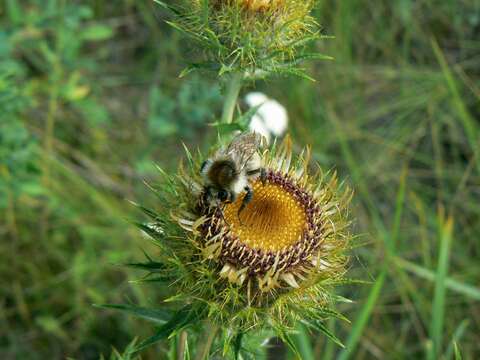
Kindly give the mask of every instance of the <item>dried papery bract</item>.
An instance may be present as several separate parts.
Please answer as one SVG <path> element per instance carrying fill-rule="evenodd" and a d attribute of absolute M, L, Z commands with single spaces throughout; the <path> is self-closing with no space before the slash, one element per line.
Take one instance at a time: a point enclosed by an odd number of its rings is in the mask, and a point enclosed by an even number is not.
<path fill-rule="evenodd" d="M 242 200 L 241 196 L 233 203 L 216 206 L 207 206 L 203 200 L 204 195 L 199 170 L 202 157 L 195 159 L 188 155 L 185 164 L 180 167 L 178 175 L 172 176 L 163 173 L 165 182 L 158 191 L 163 205 L 159 212 L 146 212 L 155 219 L 162 219 L 162 233 L 157 240 L 162 250 L 159 255 L 164 271 L 173 278 L 169 285 L 177 300 L 198 301 L 208 305 L 210 317 L 220 325 L 245 329 L 267 324 L 277 327 L 288 327 L 296 320 L 304 318 L 321 319 L 323 312 L 331 303 L 330 288 L 336 283 L 343 281 L 350 237 L 348 230 L 347 207 L 352 193 L 344 186 L 338 184 L 335 174 L 325 174 L 318 170 L 314 175 L 310 175 L 308 150 L 297 157 L 292 156 L 290 141 L 288 137 L 282 144 L 264 152 L 263 159 L 267 175 L 265 181 L 257 180 L 253 183 L 254 193 L 253 199 L 239 215 L 238 210 Z"/>

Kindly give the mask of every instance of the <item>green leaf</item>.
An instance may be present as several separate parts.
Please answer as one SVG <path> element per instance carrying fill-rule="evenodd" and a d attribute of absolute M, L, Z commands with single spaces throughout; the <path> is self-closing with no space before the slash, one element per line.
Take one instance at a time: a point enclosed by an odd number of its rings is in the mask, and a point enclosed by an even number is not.
<path fill-rule="evenodd" d="M 381 290 L 385 281 L 387 274 L 387 267 L 388 266 L 384 265 L 380 274 L 376 280 L 370 291 L 366 301 L 361 310 L 359 314 L 355 320 L 348 339 L 346 345 L 345 349 L 339 354 L 338 359 L 343 360 L 349 359 L 355 349 L 364 329 L 370 318 L 370 316 L 380 295 Z"/>
<path fill-rule="evenodd" d="M 462 358 L 457 342 L 454 342 L 454 348 L 455 360 L 462 360 Z"/>
<path fill-rule="evenodd" d="M 154 322 L 158 324 L 164 324 L 172 318 L 172 311 L 168 310 L 152 309 L 131 305 L 121 304 L 94 304 L 94 306 L 101 308 L 119 310 L 147 320 Z"/>
<path fill-rule="evenodd" d="M 235 122 L 231 123 L 226 123 L 217 122 L 209 124 L 209 125 L 216 128 L 220 136 L 228 135 L 229 134 L 235 131 L 245 131 L 246 128 Z"/>
<path fill-rule="evenodd" d="M 159 220 L 159 215 L 152 210 L 151 210 L 143 206 L 132 202 L 132 204 L 140 210 L 146 215 L 153 220 Z"/>
<path fill-rule="evenodd" d="M 160 240 L 164 238 L 164 235 L 146 224 L 137 222 L 133 222 L 134 225 L 138 228 L 143 231 L 152 238 L 158 240 Z"/>
<path fill-rule="evenodd" d="M 294 339 L 298 345 L 299 352 L 301 353 L 301 360 L 314 360 L 315 358 L 309 333 L 307 329 L 304 324 L 298 324 L 297 329 L 297 334 L 295 334 Z"/>
<path fill-rule="evenodd" d="M 448 289 L 457 293 L 478 301 L 480 300 L 480 288 L 465 283 L 451 277 L 447 277 L 445 280 L 445 284 Z M 435 281 L 435 273 L 431 270 L 424 267 L 408 261 L 403 259 L 399 257 L 395 257 L 395 262 L 399 267 L 419 277 L 431 282 Z"/>
<path fill-rule="evenodd" d="M 322 322 L 318 321 L 313 321 L 303 320 L 302 322 L 306 325 L 322 333 L 328 337 L 331 340 L 338 345 L 343 348 L 345 348 L 345 346 L 341 341 L 341 340 L 336 337 Z"/>
<path fill-rule="evenodd" d="M 241 124 L 239 125 L 246 128 L 248 125 L 252 117 L 256 114 L 259 109 L 264 103 L 261 103 L 261 104 L 251 107 L 249 110 L 233 121 L 236 123 Z"/>
<path fill-rule="evenodd" d="M 201 319 L 204 315 L 203 308 L 193 308 L 192 305 L 187 305 L 176 313 L 175 313 L 171 319 L 157 330 L 156 334 L 147 339 L 142 342 L 136 347 L 135 352 L 140 351 L 148 347 L 161 340 L 165 339 L 175 332 L 180 330 L 188 325 Z"/>
<path fill-rule="evenodd" d="M 294 60 L 284 63 L 286 66 L 290 66 L 297 65 L 302 62 L 308 60 L 334 60 L 334 58 L 330 56 L 324 54 L 318 53 L 306 53 L 298 55 L 296 55 Z"/>
<path fill-rule="evenodd" d="M 213 62 L 208 61 L 204 62 L 196 63 L 191 63 L 183 70 L 182 71 L 179 76 L 181 78 L 189 74 L 193 71 L 200 70 L 219 72 L 220 68 L 219 64 Z"/>
<path fill-rule="evenodd" d="M 234 359 L 237 360 L 241 349 L 242 344 L 243 332 L 239 332 L 235 337 L 233 343 L 233 345 Z"/>
<path fill-rule="evenodd" d="M 299 68 L 292 67 L 288 67 L 282 68 L 284 67 L 275 67 L 277 68 L 267 69 L 267 71 L 270 71 L 278 73 L 284 75 L 291 75 L 296 76 L 300 78 L 314 82 L 316 82 L 316 80 L 310 76 L 303 70 Z"/>
<path fill-rule="evenodd" d="M 435 281 L 435 285 L 431 316 L 430 331 L 430 335 L 433 345 L 427 355 L 427 359 L 435 359 L 439 357 L 441 351 L 443 335 L 445 312 L 446 286 L 446 280 L 448 272 L 453 226 L 453 218 L 448 216 L 447 220 L 443 218 L 443 214 L 439 214 L 439 226 L 440 248 L 438 259 L 437 271 Z"/>
<path fill-rule="evenodd" d="M 282 340 L 294 354 L 298 359 L 301 359 L 301 355 L 296 346 L 290 335 L 284 331 L 279 329 L 277 329 L 278 334 L 279 336 Z"/>
<path fill-rule="evenodd" d="M 314 315 L 317 320 L 324 320 L 326 316 L 327 317 L 333 317 L 346 322 L 350 323 L 350 320 L 347 318 L 342 314 L 334 309 L 326 307 L 321 307 L 317 309 L 316 310 Z"/>
<path fill-rule="evenodd" d="M 126 266 L 144 270 L 152 272 L 156 272 L 161 270 L 165 270 L 166 267 L 165 264 L 153 261 L 148 261 L 150 262 L 138 263 L 127 263 Z"/>
<path fill-rule="evenodd" d="M 248 127 L 249 122 L 263 104 L 263 103 L 258 105 L 251 108 L 246 112 L 239 117 L 238 117 L 231 123 L 216 122 L 208 125 L 216 128 L 218 132 L 221 136 L 229 134 L 235 131 L 246 131 Z"/>
<path fill-rule="evenodd" d="M 451 340 L 446 352 L 445 351 L 444 359 L 451 359 L 455 352 L 456 345 L 460 340 L 463 336 L 470 322 L 470 320 L 468 319 L 464 319 L 459 325 L 455 331 L 452 336 L 452 340 Z"/>
<path fill-rule="evenodd" d="M 173 12 L 174 13 L 179 16 L 181 16 L 181 12 L 177 8 L 172 6 L 168 4 L 163 1 L 159 0 L 153 0 L 155 3 L 168 10 Z"/>
<path fill-rule="evenodd" d="M 130 342 L 122 353 L 119 353 L 117 349 L 113 349 L 112 353 L 109 358 L 111 360 L 129 360 L 138 359 L 138 358 L 134 356 L 134 352 L 136 341 L 137 343 L 137 338 L 134 339 L 134 340 Z M 103 355 L 100 359 L 104 359 Z"/>
<path fill-rule="evenodd" d="M 22 11 L 20 4 L 17 0 L 7 0 L 6 3 L 6 10 L 7 16 L 11 22 L 11 23 L 16 25 L 21 23 L 22 21 L 25 17 Z"/>
<path fill-rule="evenodd" d="M 80 35 L 82 39 L 90 41 L 99 41 L 106 40 L 113 36 L 114 33 L 112 28 L 108 26 L 99 24 L 98 24 L 87 27 L 83 30 Z"/>

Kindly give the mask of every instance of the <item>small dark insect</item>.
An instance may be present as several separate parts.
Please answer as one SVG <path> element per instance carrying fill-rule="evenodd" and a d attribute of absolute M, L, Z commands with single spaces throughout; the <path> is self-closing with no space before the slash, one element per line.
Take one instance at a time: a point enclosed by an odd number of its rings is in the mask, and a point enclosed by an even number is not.
<path fill-rule="evenodd" d="M 239 221 L 241 213 L 254 196 L 250 181 L 260 177 L 263 183 L 265 182 L 266 174 L 263 168 L 259 150 L 264 141 L 261 135 L 254 133 L 241 133 L 235 137 L 228 146 L 220 149 L 210 158 L 204 161 L 201 166 L 200 172 L 204 180 L 204 193 L 208 204 L 218 206 L 230 202 L 234 202 L 241 193 L 246 192 L 238 211 Z"/>

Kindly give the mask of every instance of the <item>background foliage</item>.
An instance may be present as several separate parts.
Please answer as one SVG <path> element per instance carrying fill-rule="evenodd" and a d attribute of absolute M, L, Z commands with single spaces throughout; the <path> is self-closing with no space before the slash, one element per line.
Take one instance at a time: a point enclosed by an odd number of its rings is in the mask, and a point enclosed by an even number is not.
<path fill-rule="evenodd" d="M 2 358 L 65 358 L 93 359 L 110 354 L 113 346 L 122 352 L 134 337 L 148 337 L 151 326 L 127 315 L 94 308 L 91 303 L 134 303 L 153 307 L 162 297 L 161 290 L 129 282 L 141 274 L 119 265 L 142 258 L 142 250 L 151 246 L 126 219 L 141 218 L 126 198 L 148 205 L 154 201 L 142 179 L 156 180 L 155 163 L 174 170 L 182 150 L 182 142 L 205 149 L 216 134 L 206 123 L 217 121 L 221 108 L 222 94 L 214 79 L 198 74 L 179 79 L 177 75 L 196 54 L 182 37 L 163 23 L 169 15 L 149 1 L 61 0 L 3 0 L 0 4 L 0 274 L 0 354 Z M 356 188 L 354 208 L 355 230 L 368 245 L 356 251 L 349 275 L 371 281 L 371 285 L 344 287 L 342 295 L 356 300 L 339 308 L 353 323 L 329 322 L 329 326 L 348 347 L 343 350 L 323 337 L 301 331 L 295 339 L 304 359 L 439 358 L 451 358 L 458 350 L 467 360 L 480 357 L 480 240 L 480 1 L 474 0 L 324 1 L 319 2 L 314 14 L 326 33 L 337 38 L 316 43 L 317 51 L 334 56 L 336 61 L 309 64 L 307 71 L 317 82 L 294 78 L 283 78 L 255 85 L 286 105 L 291 117 L 290 130 L 298 146 L 311 143 L 316 160 L 325 168 L 333 167 Z M 170 351 L 171 344 L 165 342 L 142 353 L 143 358 L 155 358 Z"/>

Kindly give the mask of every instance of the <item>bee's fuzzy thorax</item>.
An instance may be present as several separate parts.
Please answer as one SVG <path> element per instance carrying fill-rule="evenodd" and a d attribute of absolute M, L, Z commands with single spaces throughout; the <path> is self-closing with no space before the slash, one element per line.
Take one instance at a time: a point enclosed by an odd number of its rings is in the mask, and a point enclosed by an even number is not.
<path fill-rule="evenodd" d="M 218 188 L 229 188 L 231 185 L 239 175 L 234 163 L 230 158 L 223 159 L 212 161 L 207 170 L 207 177 L 210 183 L 214 185 Z"/>

